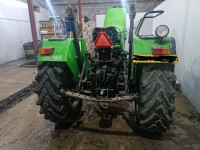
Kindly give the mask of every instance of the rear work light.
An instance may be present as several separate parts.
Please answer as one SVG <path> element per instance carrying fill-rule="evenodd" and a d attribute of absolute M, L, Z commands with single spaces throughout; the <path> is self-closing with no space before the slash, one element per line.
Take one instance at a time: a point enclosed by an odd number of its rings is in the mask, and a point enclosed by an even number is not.
<path fill-rule="evenodd" d="M 45 55 L 52 54 L 54 49 L 55 48 L 40 48 L 39 50 L 39 54 Z"/>
<path fill-rule="evenodd" d="M 152 54 L 155 55 L 168 55 L 169 53 L 169 48 L 167 47 L 152 47 Z"/>

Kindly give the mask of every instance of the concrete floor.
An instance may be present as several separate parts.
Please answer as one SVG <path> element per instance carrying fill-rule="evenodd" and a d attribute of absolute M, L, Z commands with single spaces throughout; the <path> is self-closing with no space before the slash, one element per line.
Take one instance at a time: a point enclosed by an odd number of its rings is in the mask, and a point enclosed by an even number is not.
<path fill-rule="evenodd" d="M 26 62 L 29 62 L 25 59 L 19 59 L 21 60 L 13 61 L 13 62 L 1 65 L 0 66 L 0 101 L 13 94 L 24 88 L 29 85 L 30 85 L 33 80 L 34 80 L 36 72 L 36 68 L 34 67 L 20 67 L 20 65 Z"/>
<path fill-rule="evenodd" d="M 181 92 L 177 92 L 177 96 L 175 101 L 176 109 L 174 116 L 174 121 L 169 131 L 160 136 L 147 135 L 143 134 L 136 134 L 136 132 L 131 130 L 131 129 L 121 115 L 118 115 L 112 122 L 112 127 L 105 129 L 100 128 L 99 125 L 100 117 L 96 114 L 92 113 L 93 109 L 90 109 L 91 105 L 85 105 L 85 110 L 87 110 L 80 119 L 84 123 L 78 128 L 73 128 L 66 130 L 55 130 L 54 123 L 44 120 L 42 115 L 39 114 L 39 106 L 35 105 L 38 96 L 34 94 L 24 100 L 6 112 L 0 115 L 0 150 L 34 150 L 36 149 L 41 150 L 45 149 L 54 150 L 129 150 L 137 149 L 142 150 L 147 150 L 152 149 L 159 150 L 180 150 L 189 149 L 200 150 L 200 116 L 195 109 Z M 15 66 L 13 69 L 15 73 L 10 73 L 11 69 L 2 68 L 6 71 L 2 71 L 0 66 L 0 72 L 8 75 L 4 76 L 0 76 L 1 83 L 5 83 L 4 86 L 8 88 L 6 92 L 14 92 L 12 86 L 5 86 L 12 81 L 13 85 L 24 86 L 30 84 L 31 78 L 33 78 L 35 70 L 27 68 L 22 69 Z M 30 76 L 31 77 L 27 77 L 27 71 Z M 23 76 L 18 75 L 23 72 Z M 17 79 L 21 79 L 21 84 Z M 103 131 L 111 131 L 106 133 Z M 16 78 L 12 77 L 16 75 Z M 6 81 L 2 80 L 6 78 Z"/>
<path fill-rule="evenodd" d="M 0 116 L 1 123 L 0 124 L 0 149 L 5 150 L 26 150 L 39 149 L 41 150 L 46 149 L 55 150 L 59 149 L 68 150 L 129 150 L 138 149 L 142 150 L 151 149 L 168 149 L 177 149 L 175 150 L 191 149 L 200 150 L 200 118 L 193 106 L 188 101 L 179 91 L 176 100 L 176 111 L 174 114 L 174 122 L 170 130 L 165 133 L 161 136 L 137 135 L 139 134 L 132 135 L 124 134 L 123 132 L 133 132 L 121 116 L 113 119 L 113 123 L 111 128 L 105 130 L 113 131 L 113 134 L 104 134 L 100 132 L 99 123 L 100 117 L 96 115 L 83 115 L 81 119 L 83 122 L 83 127 L 79 129 L 59 130 L 54 130 L 54 123 L 44 120 L 42 115 L 39 114 L 39 107 L 35 105 L 37 95 L 34 94 L 18 104 Z M 94 133 L 95 130 L 100 133 Z M 92 129 L 90 131 L 85 129 Z M 122 134 L 118 133 L 122 132 Z"/>

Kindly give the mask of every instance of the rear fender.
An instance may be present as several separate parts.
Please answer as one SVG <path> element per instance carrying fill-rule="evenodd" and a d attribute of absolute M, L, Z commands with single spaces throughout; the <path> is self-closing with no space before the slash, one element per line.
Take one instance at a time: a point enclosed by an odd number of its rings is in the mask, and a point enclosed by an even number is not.
<path fill-rule="evenodd" d="M 136 84 L 136 82 L 140 76 L 140 73 L 138 76 L 138 73 L 142 66 L 143 66 L 148 63 L 152 63 L 169 64 L 178 63 L 178 57 L 176 54 L 176 46 L 175 39 L 171 37 L 170 38 L 166 38 L 166 42 L 164 43 L 160 43 L 156 42 L 156 39 L 145 39 L 135 38 L 134 41 L 134 50 L 133 54 L 132 73 L 132 83 L 135 84 Z M 170 50 L 168 55 L 152 55 L 152 47 L 168 47 Z"/>
<path fill-rule="evenodd" d="M 51 41 L 47 40 L 43 42 L 42 47 L 43 48 L 54 48 L 54 50 L 53 54 L 47 55 L 40 55 L 39 53 L 38 60 L 40 62 L 64 62 L 67 64 L 71 71 L 74 77 L 75 81 L 77 81 L 78 83 L 80 71 L 79 70 L 78 64 L 76 58 L 76 54 L 75 49 L 74 42 L 72 38 L 68 38 L 68 39 L 61 41 Z M 82 60 L 85 60 L 85 55 L 87 48 L 84 39 L 80 38 L 79 40 L 81 52 Z M 86 70 L 88 70 L 89 66 L 87 63 Z"/>

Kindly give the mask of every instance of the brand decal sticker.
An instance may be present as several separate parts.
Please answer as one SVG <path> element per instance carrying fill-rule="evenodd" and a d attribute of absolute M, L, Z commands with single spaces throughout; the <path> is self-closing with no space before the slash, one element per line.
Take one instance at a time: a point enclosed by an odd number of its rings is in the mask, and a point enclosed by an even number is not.
<path fill-rule="evenodd" d="M 51 60 L 60 60 L 61 58 L 61 56 L 53 56 L 52 55 Z"/>
<path fill-rule="evenodd" d="M 41 60 L 45 61 L 49 61 L 51 59 L 50 56 L 44 56 L 40 58 L 42 59 Z"/>
<path fill-rule="evenodd" d="M 60 56 L 42 56 L 41 59 L 43 61 L 58 61 L 62 59 L 62 57 Z"/>

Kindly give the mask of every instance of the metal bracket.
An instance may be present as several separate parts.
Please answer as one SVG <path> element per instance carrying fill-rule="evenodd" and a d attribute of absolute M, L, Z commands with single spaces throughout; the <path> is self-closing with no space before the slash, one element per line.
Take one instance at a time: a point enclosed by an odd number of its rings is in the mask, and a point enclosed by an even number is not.
<path fill-rule="evenodd" d="M 81 85 L 82 81 L 85 68 L 87 62 L 87 58 L 88 60 L 90 58 L 90 54 L 88 53 L 86 53 L 85 56 L 85 60 L 83 64 L 82 71 L 81 69 L 81 74 L 79 76 L 79 83 L 76 88 L 76 91 L 79 92 L 80 90 Z"/>
<path fill-rule="evenodd" d="M 124 80 L 125 90 L 125 94 L 128 95 L 129 94 L 128 85 L 128 80 L 127 69 L 127 65 L 126 58 L 128 54 L 129 53 L 124 52 L 122 53 L 123 57 L 124 61 L 123 59 L 124 71 Z"/>

